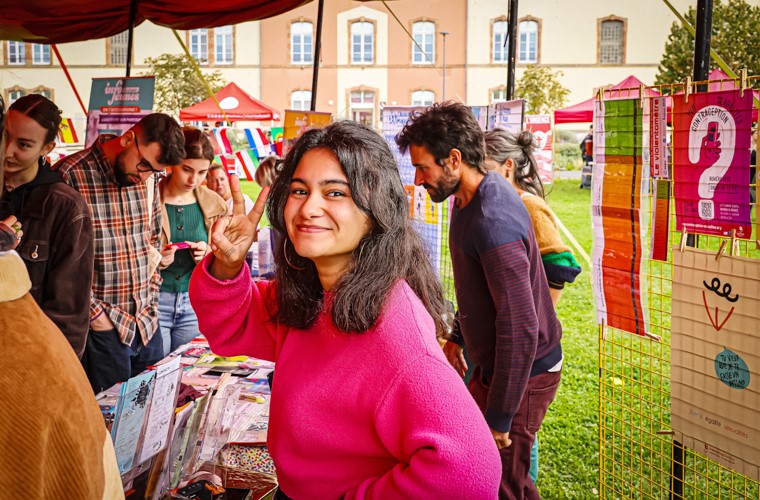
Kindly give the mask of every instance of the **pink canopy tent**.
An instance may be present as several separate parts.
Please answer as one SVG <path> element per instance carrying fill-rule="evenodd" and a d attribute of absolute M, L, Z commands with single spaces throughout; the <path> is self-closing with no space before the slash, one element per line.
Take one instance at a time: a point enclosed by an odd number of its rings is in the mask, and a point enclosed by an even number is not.
<path fill-rule="evenodd" d="M 578 104 L 554 111 L 554 124 L 569 123 L 589 123 L 593 121 L 593 114 L 595 97 L 589 99 Z M 611 88 L 606 90 L 606 98 L 638 98 L 640 93 L 640 88 L 643 83 L 632 74 Z M 660 95 L 655 89 L 649 89 L 646 96 L 658 96 Z"/>
<path fill-rule="evenodd" d="M 279 121 L 281 116 L 278 111 L 251 96 L 232 82 L 214 94 L 220 105 L 218 106 L 213 98 L 208 98 L 198 103 L 180 111 L 180 121 L 220 121 L 226 119 L 219 108 L 223 109 L 228 119 L 232 121 L 266 121 L 270 120 Z"/>

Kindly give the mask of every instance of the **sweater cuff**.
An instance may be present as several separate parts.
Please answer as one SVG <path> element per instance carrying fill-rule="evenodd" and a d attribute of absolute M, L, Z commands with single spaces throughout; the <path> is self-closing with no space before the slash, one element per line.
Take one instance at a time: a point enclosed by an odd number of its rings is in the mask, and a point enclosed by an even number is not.
<path fill-rule="evenodd" d="M 498 413 L 490 409 L 486 409 L 485 418 L 490 428 L 498 432 L 504 433 L 510 431 L 514 417 L 514 413 L 501 414 L 503 413 Z"/>
<path fill-rule="evenodd" d="M 214 261 L 215 257 L 213 253 L 208 253 L 202 260 L 198 266 L 203 274 L 204 280 L 209 280 L 215 284 L 223 286 L 228 285 L 235 285 L 242 281 L 246 277 L 250 280 L 250 269 L 245 261 L 238 274 L 234 278 L 227 280 L 219 280 L 210 273 L 210 268 Z"/>

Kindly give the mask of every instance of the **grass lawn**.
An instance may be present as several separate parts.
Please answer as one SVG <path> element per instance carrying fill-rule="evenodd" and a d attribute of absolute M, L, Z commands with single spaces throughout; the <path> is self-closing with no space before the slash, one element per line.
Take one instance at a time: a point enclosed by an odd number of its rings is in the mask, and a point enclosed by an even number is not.
<path fill-rule="evenodd" d="M 562 384 L 539 433 L 540 459 L 538 486 L 543 498 L 549 499 L 570 498 L 596 498 L 599 474 L 598 445 L 598 328 L 596 324 L 589 266 L 575 250 L 577 260 L 583 269 L 575 283 L 566 286 L 557 311 L 562 322 L 564 358 Z M 592 232 L 590 214 L 590 190 L 580 189 L 578 180 L 556 181 L 547 198 L 548 204 L 587 253 L 591 256 Z"/>

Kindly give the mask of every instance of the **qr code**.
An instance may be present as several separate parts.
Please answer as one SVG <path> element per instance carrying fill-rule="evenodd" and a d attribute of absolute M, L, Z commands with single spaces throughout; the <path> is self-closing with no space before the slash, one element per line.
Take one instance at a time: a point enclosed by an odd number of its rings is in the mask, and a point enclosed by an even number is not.
<path fill-rule="evenodd" d="M 701 219 L 706 220 L 713 220 L 715 216 L 714 215 L 714 205 L 713 200 L 699 200 L 699 215 Z"/>

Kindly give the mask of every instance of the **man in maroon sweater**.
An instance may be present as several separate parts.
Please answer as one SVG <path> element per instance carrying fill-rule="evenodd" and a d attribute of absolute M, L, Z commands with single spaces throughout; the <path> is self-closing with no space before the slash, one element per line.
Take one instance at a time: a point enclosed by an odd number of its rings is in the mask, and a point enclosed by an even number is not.
<path fill-rule="evenodd" d="M 468 107 L 458 103 L 445 103 L 431 106 L 423 113 L 414 115 L 395 139 L 402 152 L 409 150 L 413 164 L 416 168 L 415 184 L 424 186 L 434 202 L 442 202 L 453 194 L 456 202 L 451 217 L 450 245 L 463 340 L 476 367 L 468 388 L 484 413 L 502 457 L 503 472 L 499 496 L 503 499 L 541 498 L 529 474 L 531 447 L 560 381 L 562 359 L 561 326 L 555 314 L 533 227 L 528 213 L 520 197 L 503 177 L 484 168 L 485 145 L 482 131 Z M 460 339 L 451 339 L 444 348 L 449 361 L 463 375 L 466 368 Z"/>

